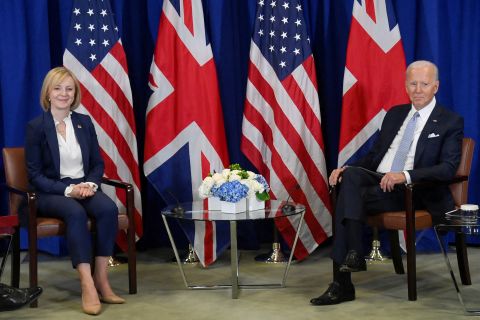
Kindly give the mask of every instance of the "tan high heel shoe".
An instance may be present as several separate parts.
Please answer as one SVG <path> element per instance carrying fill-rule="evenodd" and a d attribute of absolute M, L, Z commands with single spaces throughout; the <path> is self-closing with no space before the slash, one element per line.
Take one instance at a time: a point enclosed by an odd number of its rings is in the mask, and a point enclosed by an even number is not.
<path fill-rule="evenodd" d="M 87 305 L 84 301 L 83 296 L 82 294 L 82 309 L 85 314 L 92 315 L 96 315 L 100 314 L 101 310 L 101 305 L 100 303 L 96 304 L 91 304 Z"/>
<path fill-rule="evenodd" d="M 126 300 L 114 294 L 107 296 L 103 296 L 99 295 L 99 298 L 101 302 L 111 304 L 123 304 L 127 301 Z"/>

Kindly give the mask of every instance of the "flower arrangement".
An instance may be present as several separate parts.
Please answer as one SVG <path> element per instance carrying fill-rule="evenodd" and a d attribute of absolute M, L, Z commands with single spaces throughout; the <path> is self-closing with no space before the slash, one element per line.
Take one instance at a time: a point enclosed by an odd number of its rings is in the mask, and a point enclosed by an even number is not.
<path fill-rule="evenodd" d="M 216 197 L 223 201 L 234 203 L 238 202 L 242 199 L 255 196 L 258 200 L 263 201 L 269 200 L 270 198 L 268 193 L 270 189 L 268 184 L 264 177 L 261 175 L 242 169 L 239 164 L 233 164 L 228 167 L 230 168 L 225 169 L 220 173 L 210 173 L 203 181 L 199 188 L 199 196 L 203 199 L 211 197 Z"/>

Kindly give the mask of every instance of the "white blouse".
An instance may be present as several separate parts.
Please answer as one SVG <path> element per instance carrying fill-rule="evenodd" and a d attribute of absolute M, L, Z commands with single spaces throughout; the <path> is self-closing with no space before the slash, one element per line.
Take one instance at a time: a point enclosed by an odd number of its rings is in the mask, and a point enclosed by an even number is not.
<path fill-rule="evenodd" d="M 70 113 L 67 117 L 63 119 L 66 126 L 66 131 L 65 138 L 57 131 L 57 136 L 59 148 L 60 160 L 60 178 L 70 178 L 75 179 L 85 177 L 83 165 L 82 152 L 74 131 Z M 68 197 L 73 188 L 73 185 L 69 185 L 66 189 L 64 193 Z M 96 191 L 98 187 L 94 182 L 86 182 L 93 187 L 94 191 Z M 54 119 L 55 127 L 61 122 Z"/>

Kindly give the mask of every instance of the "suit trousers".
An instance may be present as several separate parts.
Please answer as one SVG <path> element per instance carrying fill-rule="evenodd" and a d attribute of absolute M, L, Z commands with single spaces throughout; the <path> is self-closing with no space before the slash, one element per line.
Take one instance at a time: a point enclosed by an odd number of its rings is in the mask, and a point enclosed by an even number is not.
<path fill-rule="evenodd" d="M 66 228 L 66 233 L 67 245 L 74 269 L 80 263 L 91 263 L 92 255 L 92 238 L 87 225 L 88 217 L 92 218 L 95 222 L 96 230 L 96 256 L 112 256 L 116 237 L 118 230 L 118 209 L 115 203 L 99 189 L 93 196 L 88 198 L 79 200 L 61 195 L 40 193 L 38 197 L 38 210 L 39 216 L 44 216 L 58 218 L 64 221 Z"/>
<path fill-rule="evenodd" d="M 386 211 L 390 211 L 405 210 L 404 190 L 403 185 L 399 185 L 391 192 L 384 192 L 380 187 L 381 176 L 373 172 L 357 167 L 347 167 L 343 174 L 338 193 L 335 213 L 334 238 L 331 256 L 334 262 L 338 264 L 342 264 L 348 251 L 352 249 L 352 240 L 361 244 L 363 240 L 361 231 L 353 233 L 360 239 L 354 239 L 348 234 L 347 225 L 349 219 L 365 223 L 368 215 L 372 215 Z M 358 253 L 363 255 L 363 252 Z"/>

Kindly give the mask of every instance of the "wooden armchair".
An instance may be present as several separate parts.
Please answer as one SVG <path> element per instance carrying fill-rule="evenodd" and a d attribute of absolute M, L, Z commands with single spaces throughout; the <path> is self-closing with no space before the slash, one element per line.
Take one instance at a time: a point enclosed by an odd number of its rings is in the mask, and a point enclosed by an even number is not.
<path fill-rule="evenodd" d="M 429 185 L 435 185 L 435 183 L 425 182 L 419 183 L 406 184 L 405 203 L 406 211 L 384 212 L 376 215 L 368 216 L 367 222 L 370 226 L 388 230 L 389 231 L 393 265 L 397 274 L 405 274 L 401 254 L 398 231 L 405 230 L 406 234 L 407 261 L 408 299 L 412 301 L 417 300 L 416 273 L 416 249 L 415 245 L 416 235 L 416 230 L 426 229 L 432 227 L 432 218 L 429 212 L 425 210 L 415 210 L 413 202 L 413 194 L 416 187 L 425 187 Z M 456 206 L 467 203 L 468 182 L 473 156 L 475 141 L 470 138 L 464 138 L 462 142 L 462 150 L 461 161 L 455 177 L 451 181 L 443 182 L 449 185 Z M 467 285 L 471 284 L 464 233 L 458 232 L 456 236 L 457 259 L 459 267 L 462 283 Z M 332 200 L 335 205 L 336 199 L 336 190 L 332 191 Z"/>
<path fill-rule="evenodd" d="M 24 148 L 19 147 L 17 148 L 3 148 L 3 157 L 7 188 L 9 192 L 9 214 L 12 215 L 24 214 L 19 212 L 19 208 L 22 203 L 26 203 L 27 207 L 28 223 L 27 227 L 28 233 L 29 273 L 29 283 L 30 287 L 34 287 L 38 285 L 38 279 L 37 238 L 65 235 L 65 226 L 62 220 L 54 218 L 44 217 L 37 217 L 36 193 L 29 190 L 25 157 Z M 136 267 L 135 230 L 133 212 L 134 202 L 132 185 L 124 182 L 103 178 L 102 183 L 110 185 L 125 190 L 126 194 L 126 213 L 119 213 L 118 220 L 118 224 L 119 230 L 127 230 L 128 253 L 128 261 L 129 293 L 134 295 L 137 291 Z M 90 220 L 88 224 L 90 230 L 96 230 L 92 227 L 95 222 Z M 31 306 L 36 307 L 38 302 L 34 301 Z M 11 272 L 18 272 L 16 269 Z"/>

